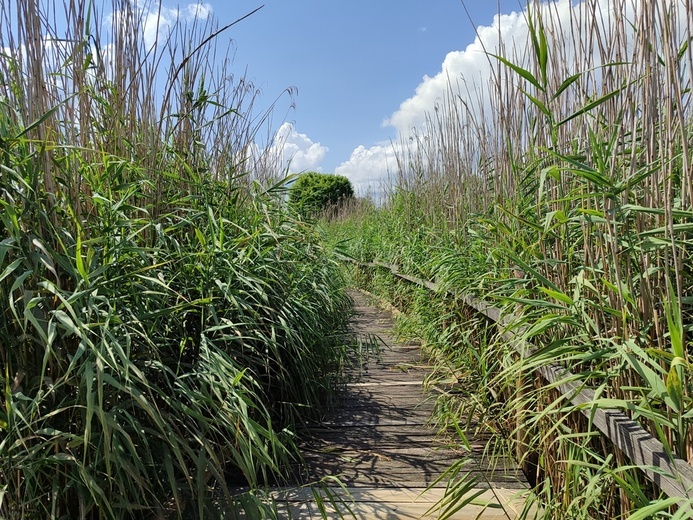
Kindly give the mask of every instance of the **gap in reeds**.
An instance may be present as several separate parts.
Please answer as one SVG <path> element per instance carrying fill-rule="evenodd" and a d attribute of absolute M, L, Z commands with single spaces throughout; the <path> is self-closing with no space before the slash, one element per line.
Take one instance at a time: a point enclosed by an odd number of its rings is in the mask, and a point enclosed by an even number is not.
<path fill-rule="evenodd" d="M 514 329 L 526 331 L 522 338 L 542 347 L 540 353 L 520 363 L 506 343 L 493 337 L 478 344 L 446 340 L 451 326 L 467 332 L 477 326 L 461 318 L 450 325 L 423 304 L 415 320 L 421 328 L 436 330 L 443 343 L 439 348 L 446 367 L 451 362 L 448 351 L 462 367 L 469 357 L 489 352 L 490 388 L 504 399 L 484 402 L 493 417 L 504 418 L 520 436 L 516 443 L 527 458 L 536 459 L 534 500 L 549 517 L 581 518 L 674 517 L 688 514 L 666 499 L 581 419 L 570 404 L 538 382 L 530 368 L 545 363 L 561 363 L 600 392 L 592 406 L 621 408 L 679 456 L 689 461 L 692 453 L 690 340 L 693 294 L 690 233 L 693 228 L 690 95 L 693 54 L 690 44 L 693 22 L 686 2 L 631 2 L 589 0 L 577 3 L 529 1 L 523 13 L 530 32 L 526 42 L 504 42 L 496 49 L 487 49 L 494 72 L 479 99 L 465 100 L 452 80 L 450 91 L 413 137 L 398 144 L 398 171 L 386 203 L 378 207 L 362 205 L 333 218 L 328 229 L 347 255 L 362 261 L 379 260 L 401 266 L 402 272 L 441 283 L 447 289 L 483 297 L 516 317 Z M 354 278 L 401 305 L 408 302 L 386 273 L 360 273 Z"/>
<path fill-rule="evenodd" d="M 284 202 L 286 180 L 273 155 L 263 148 L 261 137 L 270 133 L 271 112 L 256 113 L 259 91 L 231 62 L 228 50 L 216 45 L 234 26 L 219 27 L 212 18 L 179 19 L 160 27 L 156 43 L 145 33 L 147 16 L 161 16 L 159 4 L 115 0 L 100 6 L 85 0 L 63 2 L 4 2 L 0 8 L 0 298 L 2 302 L 0 326 L 0 515 L 4 518 L 204 518 L 275 515 L 263 489 L 270 483 L 284 482 L 299 455 L 294 446 L 302 424 L 321 415 L 351 353 L 346 327 L 351 305 L 340 266 L 315 229 L 288 211 Z M 250 491 L 238 496 L 237 485 Z"/>

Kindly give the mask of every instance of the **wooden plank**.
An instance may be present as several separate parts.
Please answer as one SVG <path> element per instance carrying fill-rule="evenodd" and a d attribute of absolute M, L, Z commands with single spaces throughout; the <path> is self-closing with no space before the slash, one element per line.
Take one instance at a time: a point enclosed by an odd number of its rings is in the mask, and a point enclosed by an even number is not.
<path fill-rule="evenodd" d="M 427 471 L 420 472 L 416 476 L 412 476 L 411 471 L 389 469 L 365 464 L 357 469 L 351 468 L 345 472 L 333 471 L 321 466 L 311 469 L 310 476 L 298 481 L 301 485 L 309 485 L 328 478 L 338 478 L 341 484 L 350 487 L 364 487 L 397 488 L 401 487 L 424 488 L 446 488 L 448 484 L 445 479 L 439 481 L 439 475 L 445 464 L 427 466 Z M 516 476 L 501 472 L 482 471 L 471 468 L 465 475 L 474 487 L 494 488 L 499 487 L 510 489 L 524 490 L 528 488 L 527 481 L 520 475 Z M 335 470 L 341 466 L 335 465 Z M 462 478 L 461 474 L 458 478 Z"/>
<path fill-rule="evenodd" d="M 347 383 L 345 387 L 351 388 L 366 387 L 403 386 L 410 386 L 423 387 L 423 380 L 414 380 L 404 381 L 400 380 L 386 381 L 376 380 L 378 381 L 361 382 Z"/>
<path fill-rule="evenodd" d="M 310 489 L 302 488 L 298 490 L 272 490 L 271 495 L 278 506 L 278 511 L 282 518 L 318 519 L 323 518 L 314 499 L 314 493 L 322 496 L 329 517 L 337 517 L 342 513 L 346 518 L 367 519 L 417 519 L 428 520 L 438 518 L 441 511 L 435 507 L 444 497 L 444 489 L 423 490 L 418 488 L 348 488 Z M 490 489 L 478 488 L 471 490 L 470 495 L 477 495 L 473 503 L 451 516 L 450 520 L 512 520 L 518 518 L 525 500 L 526 491 L 521 492 L 511 489 Z M 333 503 L 326 497 L 333 496 Z M 423 516 L 432 509 L 428 516 Z"/>
<path fill-rule="evenodd" d="M 669 454 L 662 443 L 656 439 L 640 425 L 618 410 L 610 409 L 594 409 L 590 405 L 595 399 L 594 390 L 584 387 L 582 381 L 571 381 L 575 376 L 568 371 L 556 365 L 548 365 L 537 370 L 549 381 L 557 384 L 556 388 L 587 417 L 591 419 L 593 424 L 637 465 L 661 490 L 671 497 L 693 498 L 693 467 L 681 458 Z M 689 509 L 691 504 L 683 504 Z"/>
<path fill-rule="evenodd" d="M 326 426 L 349 428 L 373 426 L 383 426 L 387 427 L 396 426 L 417 426 L 424 427 L 428 425 L 428 420 L 414 419 L 385 419 L 379 420 L 376 418 L 365 420 L 356 420 L 352 421 L 346 420 L 342 420 L 334 422 L 330 421 L 321 422 L 321 425 Z"/>
<path fill-rule="evenodd" d="M 472 438 L 473 450 L 463 452 L 451 449 L 451 443 L 436 435 L 435 430 L 428 425 L 435 403 L 424 393 L 423 380 L 430 367 L 422 359 L 419 345 L 399 344 L 387 333 L 394 323 L 389 319 L 382 319 L 382 313 L 364 309 L 368 319 L 378 321 L 383 347 L 379 355 L 355 362 L 348 382 L 341 389 L 332 412 L 322 422 L 310 426 L 310 435 L 302 437 L 303 464 L 295 467 L 295 480 L 306 485 L 324 478 L 339 477 L 340 481 L 362 495 L 358 501 L 357 518 L 374 518 L 373 513 L 388 512 L 383 518 L 409 518 L 407 514 L 423 515 L 435 502 L 413 508 L 404 500 L 383 494 L 383 490 L 414 489 L 421 491 L 432 485 L 454 464 L 466 459 L 465 471 L 484 489 L 497 484 L 509 489 L 525 490 L 527 486 L 524 476 L 512 460 L 500 461 L 493 467 L 483 455 L 487 435 Z M 295 501 L 291 504 L 299 518 L 309 518 L 317 506 L 311 492 L 298 507 Z M 358 334 L 369 334 L 373 329 L 373 325 L 358 320 Z M 435 484 L 440 498 L 447 483 L 444 479 Z M 367 499 L 363 498 L 365 491 L 377 488 L 378 492 Z M 481 509 L 466 510 L 475 517 Z M 461 512 L 451 518 L 468 519 Z"/>
<path fill-rule="evenodd" d="M 332 441 L 337 438 L 342 442 L 353 442 L 364 439 L 376 439 L 381 442 L 401 443 L 430 441 L 431 443 L 435 440 L 441 444 L 446 444 L 445 441 L 436 435 L 435 431 L 428 427 L 424 428 L 416 427 L 408 428 L 404 428 L 400 426 L 387 426 L 379 425 L 377 429 L 374 428 L 364 427 L 358 430 L 346 430 L 342 427 L 335 427 L 321 424 L 311 428 L 312 437 L 306 437 L 314 444 L 318 438 Z"/>
<path fill-rule="evenodd" d="M 594 392 L 569 371 L 557 365 L 550 365 L 535 369 L 550 383 L 552 384 L 574 405 L 615 445 L 653 482 L 668 496 L 674 498 L 686 498 L 678 503 L 687 510 L 693 510 L 689 501 L 693 498 L 693 468 L 689 463 L 678 456 L 667 451 L 663 444 L 648 432 L 638 423 L 617 409 L 596 408 L 590 405 L 594 402 Z M 493 321 L 505 326 L 510 323 L 511 317 L 501 317 L 501 310 L 483 301 L 468 295 L 455 295 L 469 306 Z M 376 261 L 369 264 L 356 263 L 363 266 L 388 268 L 393 275 L 408 281 L 435 291 L 442 290 L 438 284 L 400 273 L 397 266 Z M 512 331 L 507 331 L 503 334 L 504 338 L 515 341 L 515 349 L 523 356 L 531 355 L 537 349 L 519 338 Z"/>
<path fill-rule="evenodd" d="M 451 450 L 428 446 L 420 447 L 408 445 L 404 447 L 378 445 L 374 448 L 370 446 L 364 446 L 360 449 L 355 446 L 342 447 L 337 444 L 312 451 L 306 451 L 304 455 L 307 464 L 326 464 L 321 468 L 324 470 L 337 463 L 341 463 L 353 469 L 365 464 L 373 468 L 378 467 L 394 473 L 400 471 L 407 475 L 411 475 L 412 461 L 420 470 L 433 467 L 443 468 L 443 472 L 449 468 L 452 463 L 458 463 L 466 471 L 497 472 L 513 479 L 521 478 L 516 465 L 512 459 L 504 457 L 493 460 L 479 458 L 478 454 L 468 453 L 456 453 Z"/>
<path fill-rule="evenodd" d="M 419 406 L 419 402 L 413 399 L 400 399 L 395 403 L 378 403 L 374 400 L 370 402 L 355 401 L 342 401 L 343 408 L 338 411 L 333 412 L 325 419 L 334 422 L 339 418 L 348 418 L 353 421 L 357 417 L 369 417 L 373 415 L 380 415 L 385 418 L 406 418 L 411 419 L 415 417 L 420 417 L 426 420 L 430 420 L 431 414 L 434 409 L 433 405 L 425 406 Z M 407 412 L 403 411 L 402 408 L 411 408 Z"/>

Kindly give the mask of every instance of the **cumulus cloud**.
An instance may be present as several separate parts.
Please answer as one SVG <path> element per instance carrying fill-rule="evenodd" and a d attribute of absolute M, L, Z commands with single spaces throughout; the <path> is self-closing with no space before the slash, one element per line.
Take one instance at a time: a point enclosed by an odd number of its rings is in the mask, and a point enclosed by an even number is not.
<path fill-rule="evenodd" d="M 158 42 L 166 39 L 170 33 L 173 26 L 180 21 L 184 21 L 207 20 L 212 14 L 212 8 L 210 4 L 204 3 L 193 3 L 182 7 L 171 8 L 163 6 L 156 10 L 150 10 L 142 12 L 143 20 L 143 34 L 146 46 L 150 48 Z"/>
<path fill-rule="evenodd" d="M 528 39 L 528 27 L 523 14 L 514 12 L 510 14 L 496 15 L 491 26 L 481 26 L 477 28 L 477 37 L 466 49 L 449 52 L 442 63 L 440 72 L 431 77 L 426 75 L 416 89 L 414 95 L 401 103 L 397 111 L 384 121 L 384 126 L 392 126 L 401 134 L 407 134 L 413 128 L 419 128 L 424 124 L 427 113 L 431 113 L 451 89 L 463 96 L 471 103 L 483 103 L 485 95 L 481 93 L 492 73 L 492 64 L 486 52 L 495 53 L 501 40 L 506 47 L 523 44 Z"/>
<path fill-rule="evenodd" d="M 190 22 L 198 20 L 204 21 L 211 17 L 213 12 L 212 6 L 208 3 L 196 2 L 180 7 L 168 7 L 160 5 L 154 9 L 148 2 L 145 7 L 141 7 L 138 2 L 133 2 L 133 7 L 140 16 L 142 27 L 142 35 L 147 49 L 151 48 L 156 44 L 167 39 L 173 27 L 180 22 Z M 107 18 L 107 22 L 112 25 L 120 23 L 124 13 L 120 12 L 114 12 Z M 126 27 L 126 19 L 121 21 Z"/>
<path fill-rule="evenodd" d="M 401 148 L 400 142 L 407 141 L 413 130 L 422 127 L 426 120 L 427 115 L 435 110 L 436 105 L 440 103 L 453 84 L 459 85 L 463 84 L 468 96 L 472 95 L 489 76 L 491 71 L 488 58 L 484 52 L 484 46 L 489 44 L 485 40 L 492 38 L 498 39 L 498 27 L 502 26 L 502 32 L 506 37 L 518 32 L 518 21 L 522 16 L 514 13 L 508 15 L 496 16 L 492 27 L 478 27 L 478 38 L 463 51 L 453 51 L 447 54 L 441 66 L 440 72 L 434 76 L 425 76 L 411 97 L 402 102 L 397 110 L 382 125 L 395 128 L 397 137 L 394 144 L 380 144 L 368 148 L 362 145 L 353 151 L 350 158 L 339 166 L 334 172 L 349 178 L 360 196 L 369 193 L 381 193 L 383 184 L 388 181 L 389 174 L 396 171 L 397 163 L 396 157 Z"/>
<path fill-rule="evenodd" d="M 188 20 L 192 20 L 197 19 L 205 20 L 211 17 L 213 11 L 211 5 L 207 3 L 196 3 L 192 4 L 188 4 L 184 9 L 184 18 Z"/>
<path fill-rule="evenodd" d="M 437 74 L 423 77 L 412 96 L 402 102 L 396 111 L 383 121 L 383 127 L 392 127 L 395 132 L 395 143 L 409 142 L 410 137 L 422 134 L 427 118 L 442 106 L 445 99 L 456 98 L 476 117 L 484 113 L 486 118 L 495 102 L 491 97 L 493 92 L 488 85 L 498 63 L 490 54 L 500 54 L 514 56 L 511 60 L 522 65 L 531 47 L 526 12 L 514 12 L 495 16 L 491 25 L 477 27 L 474 41 L 463 50 L 453 50 L 446 55 Z M 348 176 L 354 184 L 361 186 L 373 186 L 387 178 L 388 167 L 392 170 L 396 167 L 395 152 L 392 146 L 377 145 L 369 148 L 361 146 L 355 149 L 349 160 L 337 168 L 337 172 Z M 559 25 L 565 32 L 571 29 L 571 16 L 585 31 L 592 18 L 585 15 L 585 3 L 571 0 L 560 0 L 542 4 L 543 16 L 558 17 Z M 603 1 L 600 5 L 601 12 L 598 16 L 602 31 L 610 31 L 614 14 L 610 10 L 611 2 Z M 566 60 L 572 60 L 575 51 L 570 46 L 574 39 L 567 37 Z M 627 6 L 624 15 L 632 18 L 634 6 Z M 596 66 L 598 53 L 596 46 L 592 51 Z"/>
<path fill-rule="evenodd" d="M 279 160 L 283 169 L 287 169 L 291 173 L 296 173 L 307 170 L 316 171 L 320 171 L 320 165 L 329 149 L 318 142 L 313 142 L 306 134 L 298 133 L 291 123 L 283 123 L 275 135 L 271 148 L 271 152 L 279 156 Z"/>
<path fill-rule="evenodd" d="M 528 35 L 526 22 L 522 14 L 515 12 L 494 17 L 493 25 L 486 27 L 478 27 L 476 39 L 463 50 L 449 52 L 442 63 L 440 72 L 433 76 L 424 76 L 422 80 L 411 97 L 403 101 L 395 112 L 383 122 L 383 126 L 390 126 L 396 131 L 395 144 L 379 144 L 368 148 L 362 145 L 353 151 L 350 158 L 339 166 L 335 172 L 347 176 L 360 194 L 382 192 L 382 185 L 397 168 L 396 156 L 402 145 L 400 143 L 409 141 L 409 137 L 424 126 L 428 114 L 431 114 L 451 90 L 456 91 L 477 106 L 483 105 L 483 87 L 492 73 L 492 66 L 485 51 L 493 52 L 498 48 L 499 34 L 506 45 L 526 39 Z"/>
<path fill-rule="evenodd" d="M 370 196 L 378 199 L 383 190 L 383 185 L 387 182 L 389 173 L 395 170 L 396 164 L 395 146 L 388 144 L 382 144 L 372 147 L 358 146 L 352 153 L 349 159 L 335 169 L 335 174 L 346 176 L 351 182 L 358 196 Z"/>

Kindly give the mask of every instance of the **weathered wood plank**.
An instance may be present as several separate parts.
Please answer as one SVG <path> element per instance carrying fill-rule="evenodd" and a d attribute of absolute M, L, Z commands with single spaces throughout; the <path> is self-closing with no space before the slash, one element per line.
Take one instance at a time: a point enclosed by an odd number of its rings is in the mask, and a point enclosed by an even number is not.
<path fill-rule="evenodd" d="M 612 442 L 653 482 L 669 497 L 686 499 L 679 502 L 679 506 L 691 510 L 690 502 L 693 497 L 693 467 L 686 461 L 668 451 L 662 443 L 648 432 L 638 423 L 617 409 L 596 408 L 594 404 L 594 392 L 590 389 L 576 376 L 562 367 L 555 365 L 548 365 L 536 369 L 546 381 L 552 384 L 574 405 Z M 501 311 L 488 303 L 468 295 L 455 294 L 457 298 L 462 299 L 470 307 L 497 323 L 506 326 L 512 321 L 512 317 L 501 315 Z M 400 273 L 398 266 L 377 261 L 366 264 L 343 258 L 362 266 L 388 268 L 393 275 L 434 291 L 442 291 L 441 286 L 432 282 Z M 515 348 L 520 355 L 527 357 L 536 351 L 536 347 L 529 345 L 518 337 L 516 332 L 507 331 L 503 334 L 506 339 L 515 342 Z"/>
<path fill-rule="evenodd" d="M 325 494 L 323 502 L 330 518 L 342 515 L 347 518 L 368 519 L 412 519 L 431 520 L 439 517 L 441 510 L 435 506 L 444 496 L 444 489 L 432 489 L 426 492 L 417 488 L 347 488 L 343 490 L 335 490 L 331 491 L 332 503 Z M 498 489 L 494 490 L 480 490 L 474 502 L 451 518 L 457 520 L 512 520 L 518 517 L 524 502 L 524 493 L 509 489 Z M 273 497 L 279 505 L 279 513 L 286 518 L 317 519 L 323 518 L 314 499 L 314 493 L 320 494 L 320 490 L 302 489 L 296 490 L 278 490 L 273 492 Z"/>
<path fill-rule="evenodd" d="M 423 391 L 423 381 L 429 369 L 428 363 L 422 362 L 419 345 L 401 344 L 395 341 L 386 330 L 380 330 L 380 339 L 384 345 L 379 354 L 355 365 L 351 375 L 351 381 L 342 388 L 335 410 L 320 423 L 311 426 L 310 435 L 303 439 L 304 465 L 296 470 L 300 482 L 306 484 L 328 477 L 339 476 L 342 483 L 357 488 L 377 486 L 391 488 L 424 488 L 431 485 L 454 464 L 467 459 L 465 470 L 484 487 L 495 481 L 506 487 L 526 488 L 526 480 L 513 461 L 499 461 L 498 466 L 492 467 L 483 458 L 484 448 L 488 435 L 473 439 L 473 449 L 468 452 L 456 451 L 428 425 L 435 401 Z M 378 328 L 392 328 L 392 320 L 381 318 L 386 314 L 366 307 L 357 301 L 357 309 L 363 309 L 368 318 L 378 322 Z M 362 320 L 358 320 L 359 334 L 370 334 L 369 325 Z M 447 481 L 443 480 L 436 485 L 444 487 Z"/>

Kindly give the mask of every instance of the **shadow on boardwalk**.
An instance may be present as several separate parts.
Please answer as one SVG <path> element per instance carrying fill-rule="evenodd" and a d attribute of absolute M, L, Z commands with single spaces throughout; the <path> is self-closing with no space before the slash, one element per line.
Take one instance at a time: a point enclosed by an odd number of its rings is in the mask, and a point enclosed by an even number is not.
<path fill-rule="evenodd" d="M 333 413 L 310 429 L 310 434 L 302 445 L 305 463 L 296 474 L 296 485 L 307 485 L 326 478 L 338 477 L 345 489 L 334 488 L 328 492 L 344 497 L 346 490 L 351 496 L 344 499 L 356 518 L 419 518 L 442 497 L 446 481 L 435 482 L 452 464 L 465 459 L 463 472 L 469 472 L 475 479 L 480 498 L 493 502 L 499 507 L 502 502 L 510 503 L 509 497 L 525 489 L 527 484 L 520 470 L 509 460 L 494 461 L 493 468 L 481 457 L 486 439 L 470 439 L 472 452 L 456 451 L 445 444 L 427 424 L 433 410 L 433 400 L 424 394 L 423 381 L 429 367 L 421 359 L 420 345 L 415 342 L 397 342 L 392 335 L 393 320 L 390 313 L 369 305 L 364 294 L 354 291 L 355 314 L 352 320 L 352 331 L 364 344 L 379 337 L 379 352 L 352 366 L 340 400 Z M 285 513 L 295 518 L 320 518 L 312 492 L 305 488 L 278 497 L 287 501 Z M 512 507 L 506 512 L 501 508 L 485 512 L 478 518 L 513 518 Z M 476 518 L 481 508 L 465 509 L 451 518 Z M 424 493 L 429 486 L 437 488 Z"/>

